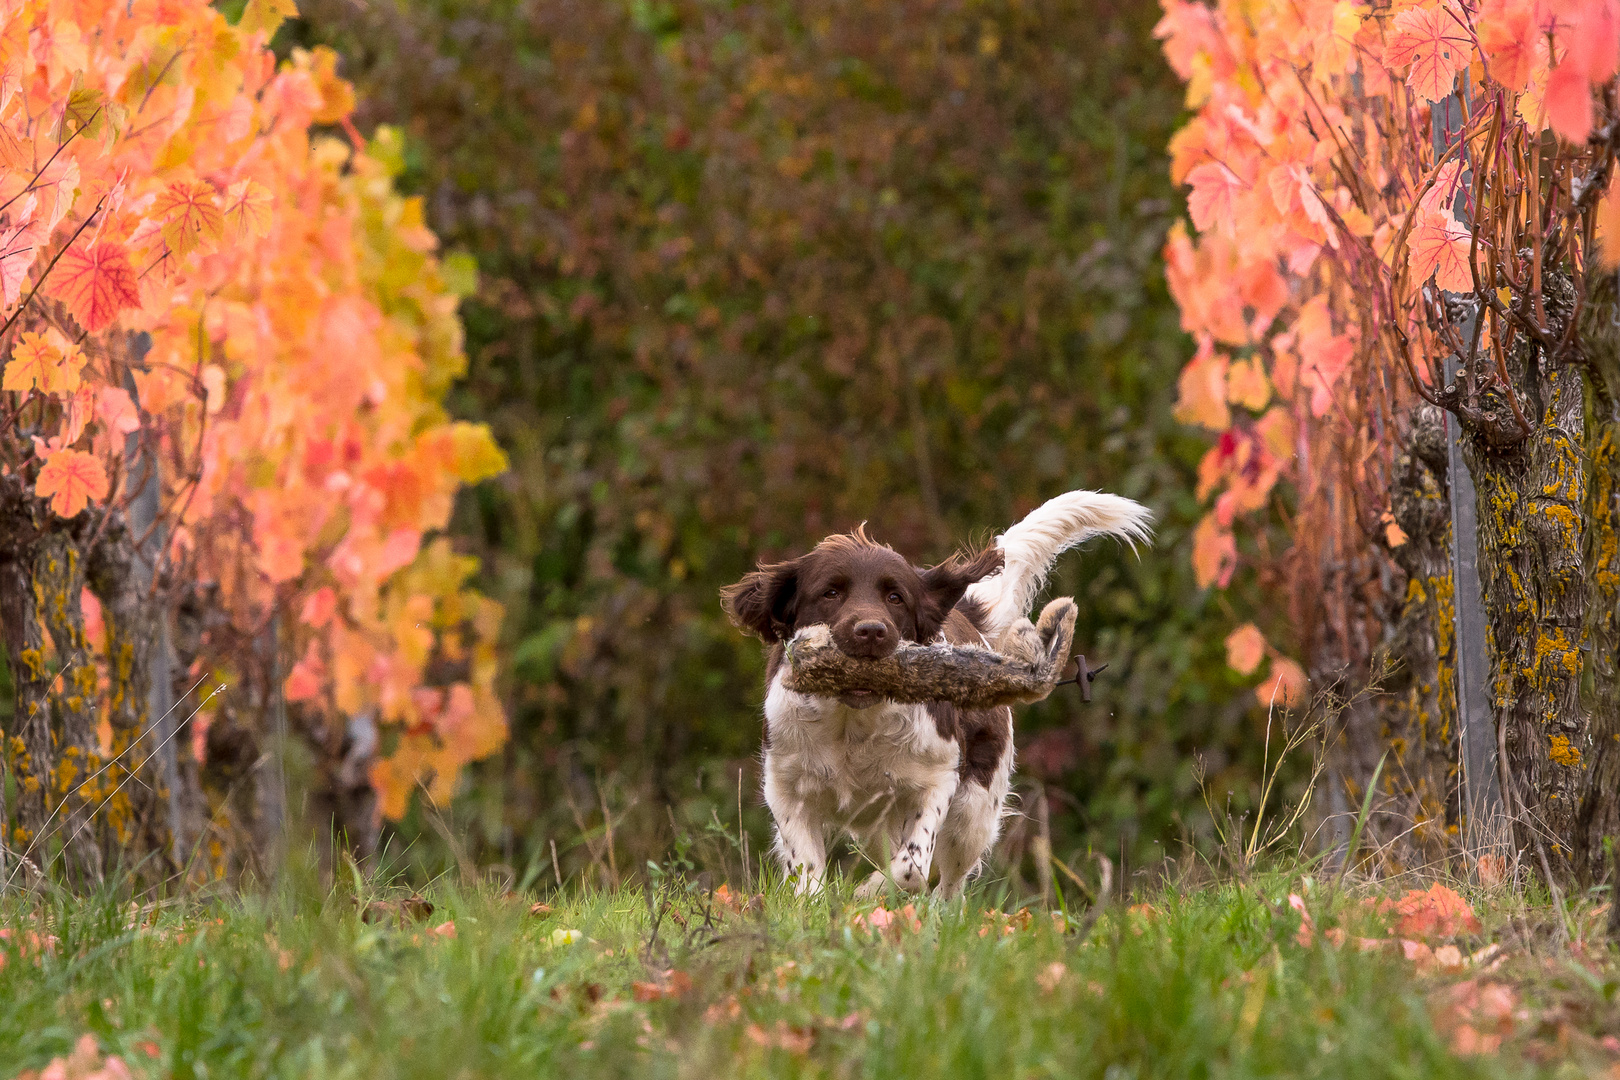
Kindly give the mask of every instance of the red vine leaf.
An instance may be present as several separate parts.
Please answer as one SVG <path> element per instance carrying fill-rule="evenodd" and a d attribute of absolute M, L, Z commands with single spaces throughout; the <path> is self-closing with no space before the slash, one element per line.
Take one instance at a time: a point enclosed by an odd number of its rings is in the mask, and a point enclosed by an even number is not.
<path fill-rule="evenodd" d="M 1384 55 L 1384 63 L 1391 68 L 1409 66 L 1406 84 L 1424 100 L 1436 103 L 1452 93 L 1457 73 L 1466 67 L 1472 52 L 1472 44 L 1466 31 L 1453 14 L 1442 6 L 1406 9 L 1396 16 L 1393 22 L 1394 31 Z"/>
<path fill-rule="evenodd" d="M 104 240 L 84 247 L 70 247 L 60 258 L 49 277 L 47 291 L 64 302 L 77 320 L 93 334 L 105 329 L 124 308 L 138 306 L 137 278 L 122 244 Z"/>

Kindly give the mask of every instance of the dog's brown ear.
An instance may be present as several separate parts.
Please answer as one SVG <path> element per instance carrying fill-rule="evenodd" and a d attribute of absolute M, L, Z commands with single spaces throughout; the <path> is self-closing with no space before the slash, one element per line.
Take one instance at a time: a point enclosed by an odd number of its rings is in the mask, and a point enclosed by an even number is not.
<path fill-rule="evenodd" d="M 926 643 L 938 635 L 946 618 L 972 584 L 1001 571 L 1004 563 L 1004 554 L 999 548 L 991 547 L 973 554 L 958 552 L 943 562 L 920 573 L 926 595 L 918 613 L 918 641 Z"/>
<path fill-rule="evenodd" d="M 741 581 L 721 590 L 721 606 L 732 622 L 741 630 L 759 637 L 769 645 L 791 636 L 796 615 L 797 597 L 798 559 L 776 564 L 761 564 L 758 570 L 745 576 Z"/>

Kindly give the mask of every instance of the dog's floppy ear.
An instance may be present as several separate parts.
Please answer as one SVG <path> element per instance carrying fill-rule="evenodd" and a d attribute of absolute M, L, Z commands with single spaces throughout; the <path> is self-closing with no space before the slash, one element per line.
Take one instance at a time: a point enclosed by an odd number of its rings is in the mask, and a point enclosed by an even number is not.
<path fill-rule="evenodd" d="M 759 637 L 769 645 L 791 636 L 795 619 L 798 595 L 797 587 L 799 564 L 798 559 L 776 564 L 761 564 L 758 570 L 745 576 L 741 581 L 721 590 L 721 606 L 732 622 L 741 630 Z"/>
<path fill-rule="evenodd" d="M 1004 554 L 999 548 L 991 547 L 974 554 L 955 553 L 949 559 L 919 574 L 926 592 L 918 614 L 918 641 L 926 643 L 938 635 L 947 616 L 972 584 L 1003 570 Z"/>

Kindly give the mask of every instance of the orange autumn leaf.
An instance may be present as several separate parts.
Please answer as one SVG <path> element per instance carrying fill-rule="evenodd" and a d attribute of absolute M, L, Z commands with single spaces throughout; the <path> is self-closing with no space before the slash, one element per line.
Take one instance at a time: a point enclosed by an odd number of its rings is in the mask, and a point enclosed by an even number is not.
<path fill-rule="evenodd" d="M 284 692 L 287 699 L 294 702 L 312 700 L 319 695 L 327 677 L 326 666 L 318 654 L 316 642 L 311 641 L 306 653 L 295 665 L 285 682 Z"/>
<path fill-rule="evenodd" d="M 47 280 L 46 291 L 64 302 L 77 320 L 92 334 L 106 329 L 123 309 L 138 305 L 137 278 L 122 244 L 104 240 L 87 246 L 75 244 L 63 253 Z"/>
<path fill-rule="evenodd" d="M 1229 583 L 1235 569 L 1237 556 L 1235 538 L 1230 529 L 1223 529 L 1214 519 L 1213 515 L 1206 515 L 1194 529 L 1192 559 L 1197 585 L 1202 589 L 1213 584 L 1223 588 Z"/>
<path fill-rule="evenodd" d="M 1407 85 L 1424 100 L 1431 102 L 1440 101 L 1452 92 L 1457 73 L 1466 67 L 1472 52 L 1472 44 L 1465 26 L 1453 11 L 1442 5 L 1403 9 L 1392 21 L 1393 30 L 1382 61 L 1391 68 L 1408 67 Z"/>
<path fill-rule="evenodd" d="M 1231 425 L 1231 414 L 1228 408 L 1226 379 L 1229 361 L 1225 355 L 1217 353 L 1207 343 L 1183 370 L 1179 380 L 1179 395 L 1174 414 L 1177 420 L 1215 430 L 1224 430 Z"/>
<path fill-rule="evenodd" d="M 1438 209 L 1423 212 L 1413 230 L 1410 242 L 1410 259 L 1412 274 L 1416 280 L 1425 281 L 1433 273 L 1440 288 L 1455 292 L 1472 291 L 1473 277 L 1469 264 L 1470 232 L 1447 212 Z"/>
<path fill-rule="evenodd" d="M 1218 162 L 1208 162 L 1193 168 L 1185 179 L 1192 189 L 1188 196 L 1188 212 L 1196 227 L 1204 232 L 1217 227 L 1231 232 L 1238 219 L 1238 200 L 1249 188 L 1229 167 Z"/>
<path fill-rule="evenodd" d="M 1265 653 L 1266 644 L 1263 635 L 1252 623 L 1246 623 L 1232 632 L 1225 640 L 1227 662 L 1228 666 L 1243 675 L 1249 675 L 1257 668 Z"/>
<path fill-rule="evenodd" d="M 1600 245 L 1601 260 L 1605 269 L 1612 271 L 1620 267 L 1620 176 L 1611 181 L 1607 191 L 1600 201 L 1596 213 L 1596 228 Z"/>
<path fill-rule="evenodd" d="M 49 456 L 36 481 L 35 492 L 40 498 L 50 498 L 52 511 L 61 517 L 70 518 L 78 514 L 92 501 L 98 502 L 106 497 L 109 489 L 108 477 L 99 459 L 90 454 L 70 449 L 61 449 Z"/>
<path fill-rule="evenodd" d="M 1271 396 L 1271 386 L 1258 360 L 1252 358 L 1235 361 L 1231 364 L 1228 374 L 1227 398 L 1232 403 L 1257 412 L 1266 406 Z"/>
<path fill-rule="evenodd" d="M 1592 127 L 1594 117 L 1592 89 L 1586 69 L 1566 58 L 1565 62 L 1554 67 L 1548 75 L 1544 101 L 1550 126 L 1565 140 L 1577 144 L 1585 141 Z"/>
<path fill-rule="evenodd" d="M 300 621 L 317 628 L 324 627 L 332 618 L 336 610 L 336 597 L 332 588 L 324 586 L 309 595 L 304 604 L 300 616 Z"/>
<path fill-rule="evenodd" d="M 294 0 L 248 0 L 237 26 L 246 33 L 263 33 L 267 38 L 274 34 L 284 20 L 298 17 L 298 10 Z"/>
<path fill-rule="evenodd" d="M 321 98 L 320 108 L 312 115 L 316 124 L 336 124 L 352 113 L 356 103 L 355 92 L 349 83 L 338 76 L 336 70 L 338 59 L 337 52 L 326 46 L 318 46 L 309 53 L 309 68 Z"/>
<path fill-rule="evenodd" d="M 271 222 L 272 195 L 264 186 L 251 179 L 243 179 L 231 185 L 227 192 L 223 215 L 224 223 L 238 239 L 263 236 L 268 233 Z"/>
<path fill-rule="evenodd" d="M 1255 423 L 1254 428 L 1262 443 L 1273 456 L 1279 459 L 1286 460 L 1294 456 L 1295 450 L 1296 427 L 1292 417 L 1287 409 L 1280 405 L 1269 410 Z"/>
<path fill-rule="evenodd" d="M 1323 417 L 1332 410 L 1334 387 L 1354 357 L 1354 343 L 1347 334 L 1334 334 L 1331 315 L 1325 301 L 1319 297 L 1306 304 L 1300 312 L 1298 320 L 1298 347 L 1302 362 L 1299 374 L 1299 381 L 1311 391 L 1310 407 L 1313 417 Z"/>
<path fill-rule="evenodd" d="M 1533 23 L 1534 10 L 1529 0 L 1487 0 L 1480 13 L 1477 30 L 1480 47 L 1490 66 L 1490 75 L 1507 89 L 1517 91 L 1525 89 L 1534 66 L 1536 36 Z"/>
<path fill-rule="evenodd" d="M 1302 668 L 1292 659 L 1274 656 L 1271 663 L 1271 674 L 1255 691 L 1256 698 L 1262 706 L 1269 708 L 1275 705 L 1294 707 L 1304 702 L 1308 684 L 1308 680 Z"/>
<path fill-rule="evenodd" d="M 80 386 L 80 370 L 87 360 L 81 351 L 52 329 L 45 332 L 25 332 L 20 337 L 0 379 L 0 389 L 26 394 L 36 389 L 43 394 L 71 394 Z"/>
<path fill-rule="evenodd" d="M 201 246 L 216 243 L 223 233 L 224 219 L 216 200 L 215 188 L 205 182 L 192 181 L 171 184 L 160 193 L 150 208 L 151 214 L 161 222 L 161 234 L 169 248 L 177 257 L 183 257 Z"/>

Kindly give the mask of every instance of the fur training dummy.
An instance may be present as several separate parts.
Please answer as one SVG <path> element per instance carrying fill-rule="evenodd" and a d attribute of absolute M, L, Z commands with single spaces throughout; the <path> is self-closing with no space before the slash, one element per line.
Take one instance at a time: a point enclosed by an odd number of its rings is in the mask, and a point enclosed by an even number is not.
<path fill-rule="evenodd" d="M 946 701 L 969 710 L 1040 701 L 1051 693 L 1069 660 L 1078 610 L 1073 600 L 1063 596 L 1047 603 L 1036 623 L 1018 618 L 991 648 L 962 645 L 902 643 L 892 655 L 878 660 L 849 657 L 833 643 L 828 626 L 818 625 L 802 628 L 787 645 L 785 687 L 796 692 L 832 696 L 855 690 L 871 690 L 893 701 L 910 703 Z"/>

